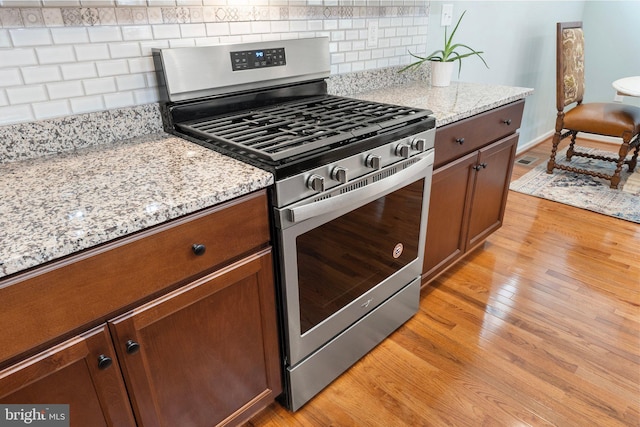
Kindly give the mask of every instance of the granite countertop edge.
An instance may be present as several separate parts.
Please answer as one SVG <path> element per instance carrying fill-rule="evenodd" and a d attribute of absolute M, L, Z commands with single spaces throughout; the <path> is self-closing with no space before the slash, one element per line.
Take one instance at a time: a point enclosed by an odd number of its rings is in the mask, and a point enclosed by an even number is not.
<path fill-rule="evenodd" d="M 162 132 L 114 143 L 30 159 L 0 164 L 0 279 L 9 276 L 198 211 L 267 187 L 274 183 L 272 174 L 186 140 Z"/>

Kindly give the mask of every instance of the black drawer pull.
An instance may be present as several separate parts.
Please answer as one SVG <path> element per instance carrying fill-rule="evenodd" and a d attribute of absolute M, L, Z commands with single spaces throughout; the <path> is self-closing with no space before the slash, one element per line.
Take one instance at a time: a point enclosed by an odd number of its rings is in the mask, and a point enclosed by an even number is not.
<path fill-rule="evenodd" d="M 507 125 L 509 125 L 513 122 L 512 121 L 511 119 L 505 119 L 507 120 L 503 120 L 503 123 Z"/>
<path fill-rule="evenodd" d="M 478 171 L 482 169 L 487 167 L 487 163 L 480 163 L 480 164 L 473 166 L 473 169 L 477 171 Z"/>
<path fill-rule="evenodd" d="M 206 250 L 206 246 L 202 244 L 193 244 L 192 247 L 193 253 L 198 256 L 200 256 L 204 254 Z"/>
<path fill-rule="evenodd" d="M 459 138 L 455 139 L 455 141 L 456 142 L 461 145 L 465 142 L 465 139 L 463 138 Z"/>
<path fill-rule="evenodd" d="M 113 362 L 111 358 L 103 354 L 102 354 L 98 356 L 98 368 L 102 370 L 106 369 L 111 366 Z"/>
<path fill-rule="evenodd" d="M 133 354 L 140 350 L 140 344 L 132 340 L 128 340 L 126 343 L 126 350 L 128 354 Z"/>

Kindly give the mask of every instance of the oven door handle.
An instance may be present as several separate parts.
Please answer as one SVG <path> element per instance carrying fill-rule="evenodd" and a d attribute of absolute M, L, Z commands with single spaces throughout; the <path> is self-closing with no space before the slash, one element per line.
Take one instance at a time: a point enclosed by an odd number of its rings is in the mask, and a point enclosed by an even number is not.
<path fill-rule="evenodd" d="M 287 215 L 290 222 L 297 223 L 334 211 L 347 207 L 354 206 L 360 206 L 379 197 L 413 182 L 417 179 L 425 176 L 425 171 L 433 162 L 434 158 L 433 153 L 430 153 L 403 170 L 376 182 L 342 194 L 306 204 L 286 209 Z"/>

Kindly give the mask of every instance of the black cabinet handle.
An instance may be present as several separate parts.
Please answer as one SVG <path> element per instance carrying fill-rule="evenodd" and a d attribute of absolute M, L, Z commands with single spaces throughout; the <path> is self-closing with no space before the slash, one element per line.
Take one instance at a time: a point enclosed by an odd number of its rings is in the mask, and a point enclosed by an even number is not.
<path fill-rule="evenodd" d="M 195 255 L 200 256 L 204 254 L 206 250 L 206 246 L 203 244 L 193 244 L 192 247 L 193 252 Z"/>
<path fill-rule="evenodd" d="M 126 350 L 128 354 L 133 354 L 140 350 L 140 344 L 132 340 L 128 340 L 126 343 Z"/>
<path fill-rule="evenodd" d="M 465 142 L 465 139 L 463 138 L 459 138 L 455 139 L 455 141 L 456 142 L 461 145 Z"/>
<path fill-rule="evenodd" d="M 511 119 L 505 119 L 507 120 L 503 120 L 503 123 L 507 125 L 509 125 L 513 122 L 512 121 Z"/>
<path fill-rule="evenodd" d="M 98 356 L 98 368 L 102 370 L 103 370 L 111 366 L 113 362 L 111 358 L 103 354 L 102 354 Z"/>
<path fill-rule="evenodd" d="M 473 169 L 477 171 L 478 171 L 482 169 L 487 167 L 487 163 L 480 163 L 480 164 L 473 166 Z"/>

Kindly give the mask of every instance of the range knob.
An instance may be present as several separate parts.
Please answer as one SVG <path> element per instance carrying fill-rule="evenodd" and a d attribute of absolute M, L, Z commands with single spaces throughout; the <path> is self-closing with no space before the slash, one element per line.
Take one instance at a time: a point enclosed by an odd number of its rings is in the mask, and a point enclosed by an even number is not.
<path fill-rule="evenodd" d="M 416 138 L 411 141 L 411 148 L 421 152 L 425 151 L 426 143 L 425 139 L 421 138 Z"/>
<path fill-rule="evenodd" d="M 381 169 L 381 156 L 377 155 L 368 155 L 365 160 L 365 166 L 378 170 Z"/>
<path fill-rule="evenodd" d="M 347 171 L 349 171 L 345 168 L 340 166 L 337 166 L 332 169 L 331 174 L 331 178 L 334 180 L 339 182 L 343 184 L 347 182 Z"/>
<path fill-rule="evenodd" d="M 315 191 L 320 192 L 324 191 L 324 177 L 323 177 L 319 175 L 313 174 L 308 179 L 306 184 L 308 188 Z"/>
<path fill-rule="evenodd" d="M 405 158 L 409 158 L 410 149 L 410 145 L 400 144 L 397 147 L 396 145 L 395 154 L 398 156 Z"/>

